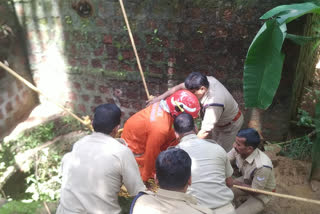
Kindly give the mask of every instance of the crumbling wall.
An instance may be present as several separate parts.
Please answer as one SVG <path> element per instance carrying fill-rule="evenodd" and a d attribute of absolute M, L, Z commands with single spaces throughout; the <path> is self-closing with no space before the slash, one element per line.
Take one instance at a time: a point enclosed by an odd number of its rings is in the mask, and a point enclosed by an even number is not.
<path fill-rule="evenodd" d="M 26 117 L 37 103 L 36 97 L 32 91 L 4 70 L 0 68 L 0 139 L 10 132 L 16 125 Z M 15 18 L 15 12 L 8 5 L 6 1 L 1 1 L 0 4 L 0 59 L 1 62 L 6 62 L 10 67 L 18 72 L 18 74 L 31 81 L 32 80 L 27 60 L 26 53 L 22 39 L 21 32 Z"/>
<path fill-rule="evenodd" d="M 92 115 L 93 108 L 102 102 L 114 102 L 119 104 L 124 114 L 124 120 L 137 111 L 144 107 L 147 98 L 143 87 L 130 41 L 121 10 L 119 2 L 115 0 L 24 0 L 14 2 L 14 6 L 21 25 L 24 26 L 27 36 L 30 67 L 35 82 L 38 88 L 54 100 L 70 108 L 78 114 L 83 115 Z M 242 81 L 243 65 L 247 50 L 254 36 L 262 24 L 259 17 L 268 10 L 278 5 L 299 2 L 290 0 L 260 0 L 256 1 L 208 0 L 164 0 L 158 1 L 136 0 L 125 0 L 124 3 L 149 89 L 151 94 L 156 95 L 165 91 L 169 86 L 181 82 L 191 71 L 197 71 L 214 76 L 224 84 L 230 91 L 239 104 L 241 109 L 245 111 L 242 90 Z M 282 137 L 287 130 L 287 125 L 276 135 L 270 131 L 274 127 L 284 125 L 277 118 L 286 117 L 287 111 L 282 110 L 288 107 L 288 100 L 279 99 L 280 104 L 276 103 L 271 111 L 273 118 L 267 118 L 265 122 L 273 125 L 265 130 L 274 138 Z M 40 97 L 41 103 L 45 101 Z M 276 110 L 281 107 L 281 111 Z"/>

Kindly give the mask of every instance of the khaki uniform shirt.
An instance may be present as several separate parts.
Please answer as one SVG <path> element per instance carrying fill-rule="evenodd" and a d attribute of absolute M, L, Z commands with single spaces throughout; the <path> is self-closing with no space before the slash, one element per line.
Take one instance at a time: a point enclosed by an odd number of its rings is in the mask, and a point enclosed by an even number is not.
<path fill-rule="evenodd" d="M 140 176 L 138 167 L 133 155 L 129 148 L 125 146 L 110 136 L 102 133 L 95 132 L 90 135 L 83 138 L 74 144 L 72 151 L 64 156 L 62 162 L 62 183 L 60 204 L 56 214 L 87 213 L 95 214 L 114 213 L 120 213 L 121 211 L 118 201 L 118 193 L 122 184 L 124 184 L 130 195 L 135 195 L 140 191 L 146 190 Z"/>
<path fill-rule="evenodd" d="M 141 196 L 137 200 L 133 209 L 133 214 L 196 214 L 213 213 L 213 211 L 208 208 L 198 205 L 197 204 L 196 199 L 189 195 L 185 193 L 160 189 L 159 189 L 157 193 L 146 191 L 147 194 Z"/>
<path fill-rule="evenodd" d="M 255 149 L 252 154 L 245 159 L 245 160 L 238 154 L 234 148 L 228 153 L 228 157 L 231 162 L 235 161 L 236 164 L 243 177 L 244 183 L 251 186 L 252 188 L 265 190 L 268 191 L 274 191 L 276 186 L 275 178 L 272 163 L 269 157 L 259 149 Z M 270 196 L 260 194 L 256 196 L 259 198 L 266 204 L 270 200 Z"/>
<path fill-rule="evenodd" d="M 206 140 L 198 138 L 194 133 L 183 137 L 180 142 L 176 147 L 184 150 L 188 153 L 192 160 L 192 184 L 188 187 L 187 193 L 192 195 L 196 198 L 200 204 L 213 209 L 226 205 L 232 201 L 234 197 L 232 190 L 226 186 L 225 178 L 233 176 L 233 170 L 227 156 L 227 154 L 224 149 L 213 141 Z"/>
<path fill-rule="evenodd" d="M 204 116 L 200 130 L 209 131 L 213 130 L 215 126 L 222 126 L 229 123 L 234 119 L 237 114 L 239 110 L 238 105 L 230 93 L 218 80 L 211 76 L 208 76 L 209 88 L 206 94 L 202 98 L 200 102 L 204 106 L 207 104 L 216 103 L 223 104 L 225 108 L 219 107 L 213 107 L 213 106 L 206 108 Z"/>

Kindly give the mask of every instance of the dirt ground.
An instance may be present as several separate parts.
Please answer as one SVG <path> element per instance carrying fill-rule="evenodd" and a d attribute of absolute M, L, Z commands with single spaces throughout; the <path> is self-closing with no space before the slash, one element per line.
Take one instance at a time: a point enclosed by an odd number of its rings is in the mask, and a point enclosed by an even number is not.
<path fill-rule="evenodd" d="M 311 163 L 306 161 L 293 160 L 282 156 L 277 156 L 278 149 L 274 149 L 274 151 L 268 151 L 266 152 L 272 160 L 274 166 L 275 174 L 277 185 L 276 192 L 294 196 L 317 200 L 320 200 L 320 186 L 318 182 L 313 182 L 313 189 L 308 181 L 308 179 L 311 167 Z M 320 205 L 305 202 L 289 199 L 277 197 L 273 197 L 271 201 L 268 204 L 263 214 L 320 214 Z"/>

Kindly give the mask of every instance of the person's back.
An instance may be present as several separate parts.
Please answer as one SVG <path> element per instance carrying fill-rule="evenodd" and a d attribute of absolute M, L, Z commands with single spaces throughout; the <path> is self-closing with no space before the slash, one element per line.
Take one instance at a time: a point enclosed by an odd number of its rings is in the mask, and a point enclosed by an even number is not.
<path fill-rule="evenodd" d="M 200 109 L 200 105 L 195 95 L 186 90 L 182 90 L 177 92 L 165 100 L 156 103 L 138 112 L 128 119 L 124 125 L 124 128 L 121 136 L 127 143 L 129 147 L 133 152 L 138 163 L 142 179 L 147 184 L 148 178 L 152 178 L 155 171 L 155 161 L 159 153 L 165 150 L 170 146 L 175 146 L 177 143 L 172 125 L 174 117 L 178 115 L 184 111 L 192 113 L 196 118 Z"/>
<path fill-rule="evenodd" d="M 199 139 L 195 134 L 191 134 L 186 136 L 181 139 L 180 143 L 175 147 L 185 150 L 189 154 L 192 159 L 193 163 L 192 170 L 192 184 L 186 192 L 196 197 L 200 204 L 207 206 L 214 209 L 225 205 L 233 200 L 233 194 L 231 189 L 227 187 L 225 181 L 226 177 L 231 176 L 233 172 L 232 167 L 228 168 L 229 165 L 226 153 L 223 148 L 219 145 L 213 142 L 208 141 L 203 139 Z M 230 175 L 226 172 L 228 170 Z"/>
<path fill-rule="evenodd" d="M 156 163 L 156 174 L 157 172 L 156 182 L 158 182 L 160 189 L 155 193 L 148 191 L 140 193 L 133 201 L 130 212 L 134 214 L 168 214 L 166 213 L 175 214 L 191 214 L 212 213 L 212 211 L 206 207 L 197 205 L 196 199 L 192 196 L 185 193 L 191 182 L 191 160 L 188 154 L 184 151 L 180 149 L 175 148 L 162 152 L 158 157 Z"/>
<path fill-rule="evenodd" d="M 180 139 L 180 143 L 175 147 L 182 149 L 188 153 L 192 159 L 193 162 L 192 167 L 192 185 L 188 188 L 187 193 L 192 195 L 197 199 L 199 203 L 214 210 L 218 213 L 234 213 L 234 208 L 231 203 L 234 197 L 231 189 L 227 187 L 226 181 L 227 179 L 231 180 L 233 170 L 227 156 L 227 154 L 221 146 L 212 141 L 201 139 L 194 133 L 194 123 L 192 117 L 187 114 L 181 114 L 174 120 L 174 126 L 176 133 Z"/>
<path fill-rule="evenodd" d="M 124 184 L 131 195 L 135 195 L 140 191 L 145 189 L 139 174 L 138 167 L 129 148 L 119 142 L 110 135 L 99 132 L 95 132 L 81 139 L 75 143 L 71 152 L 65 155 L 62 161 L 62 179 L 61 198 L 59 207 L 57 211 L 58 214 L 67 213 L 94 213 L 96 214 L 109 212 L 112 213 L 120 213 L 121 209 L 118 203 L 118 193 L 122 184 Z"/>

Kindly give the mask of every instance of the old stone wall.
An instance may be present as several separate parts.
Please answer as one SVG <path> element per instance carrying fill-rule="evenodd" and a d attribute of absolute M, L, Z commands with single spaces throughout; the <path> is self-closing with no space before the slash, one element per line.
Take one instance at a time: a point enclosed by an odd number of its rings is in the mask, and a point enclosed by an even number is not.
<path fill-rule="evenodd" d="M 32 91 L 7 72 L 0 68 L 0 139 L 9 133 L 18 123 L 26 117 L 37 103 L 36 97 Z M 26 52 L 23 48 L 24 46 L 21 35 L 21 32 L 15 18 L 14 12 L 3 0 L 0 4 L 0 62 L 6 62 L 13 69 L 17 71 L 17 73 L 32 82 L 32 78 L 28 66 Z"/>
<path fill-rule="evenodd" d="M 48 0 L 15 0 L 14 5 L 20 23 L 24 28 L 27 37 L 30 68 L 37 87 L 52 99 L 69 107 L 79 115 L 92 115 L 92 109 L 99 104 L 105 102 L 114 102 L 120 105 L 124 114 L 124 120 L 143 107 L 147 98 L 138 71 L 137 65 L 118 0 L 60 0 L 56 1 Z M 142 0 L 125 0 L 124 3 L 148 86 L 151 94 L 157 95 L 163 92 L 173 85 L 182 81 L 191 71 L 198 71 L 214 76 L 228 88 L 238 102 L 241 109 L 245 111 L 242 90 L 242 79 L 243 65 L 247 49 L 256 33 L 262 24 L 259 17 L 268 10 L 278 5 L 297 2 L 290 0 L 258 0 L 254 1 L 214 0 L 158 0 L 154 1 Z M 266 121 L 271 129 L 281 123 L 276 118 L 283 117 L 284 110 L 271 112 L 275 118 Z M 285 126 L 274 138 L 282 137 L 287 130 Z M 279 108 L 285 108 L 287 100 L 280 100 Z M 41 103 L 45 101 L 40 97 Z"/>

